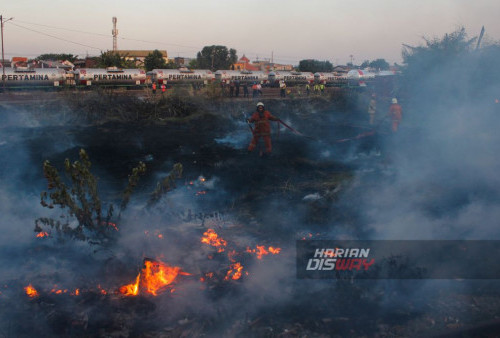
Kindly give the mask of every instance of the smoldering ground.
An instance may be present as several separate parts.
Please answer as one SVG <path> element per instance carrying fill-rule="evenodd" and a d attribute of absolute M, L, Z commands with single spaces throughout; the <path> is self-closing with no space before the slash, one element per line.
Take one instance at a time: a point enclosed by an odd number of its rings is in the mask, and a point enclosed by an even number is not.
<path fill-rule="evenodd" d="M 267 162 L 256 155 L 247 155 L 244 148 L 217 144 L 213 139 L 223 137 L 228 130 L 215 128 L 215 133 L 200 133 L 193 139 L 191 128 L 148 128 L 145 134 L 116 124 L 78 130 L 71 129 L 70 138 L 59 138 L 69 130 L 62 128 L 38 130 L 27 142 L 13 142 L 5 156 L 13 163 L 19 163 L 15 170 L 4 170 L 4 178 L 11 183 L 3 186 L 3 196 L 13 195 L 4 205 L 4 214 L 11 215 L 2 225 L 11 249 L 2 264 L 4 311 L 10 306 L 14 310 L 2 321 L 2 330 L 8 334 L 28 334 L 33 331 L 59 334 L 73 330 L 63 324 L 69 320 L 77 323 L 73 333 L 94 332 L 102 327 L 115 331 L 124 318 L 111 317 L 109 326 L 100 314 L 103 309 L 112 313 L 121 307 L 99 295 L 102 290 L 109 291 L 133 281 L 141 267 L 144 256 L 180 266 L 192 276 L 183 276 L 174 293 L 163 298 L 145 300 L 120 313 L 134 322 L 125 328 L 131 332 L 164 327 L 153 320 L 169 319 L 174 326 L 195 321 L 202 322 L 202 330 L 223 333 L 230 329 L 238 332 L 247 328 L 247 324 L 260 318 L 260 312 L 269 317 L 271 309 L 279 309 L 294 300 L 296 310 L 302 301 L 295 301 L 297 293 L 302 293 L 301 283 L 295 283 L 294 256 L 294 240 L 308 229 L 299 224 L 307 217 L 308 206 L 303 197 L 324 188 L 313 184 L 315 175 L 336 167 L 335 161 L 326 161 L 325 165 L 315 169 L 317 158 L 308 156 L 310 144 L 285 131 L 275 141 L 275 156 Z M 105 250 L 65 238 L 65 244 L 58 241 L 54 229 L 51 238 L 37 239 L 33 230 L 33 219 L 42 216 L 58 217 L 65 209 L 48 211 L 39 206 L 38 192 L 47 188 L 41 170 L 41 162 L 46 159 L 61 169 L 65 156 L 75 161 L 81 144 L 87 148 L 105 197 L 115 196 L 119 181 L 138 160 L 147 158 L 151 173 L 138 188 L 129 208 L 121 214 L 116 244 Z M 208 227 L 213 227 L 228 243 L 228 249 L 235 250 L 244 267 L 242 281 L 222 281 L 232 261 L 200 242 L 200 237 Z M 179 161 L 184 163 L 185 173 L 177 186 L 153 208 L 144 209 L 150 189 Z M 19 318 L 25 317 L 24 302 L 17 302 L 20 295 L 28 300 L 22 288 L 30 283 L 37 287 L 42 296 L 31 302 L 37 315 L 30 319 L 26 326 L 20 326 Z M 245 251 L 258 245 L 281 247 L 282 251 L 279 255 L 266 255 L 260 260 Z M 205 286 L 198 278 L 211 271 L 218 272 L 219 281 Z M 82 300 L 68 294 L 77 289 L 90 294 Z M 300 127 L 300 120 L 294 120 L 292 114 L 285 119 L 289 125 Z M 228 124 L 247 133 L 245 124 L 233 121 Z M 154 138 L 165 139 L 160 145 L 152 146 Z M 308 288 L 319 292 L 324 282 Z M 303 210 L 293 210 L 296 203 L 304 204 Z M 54 290 L 68 290 L 59 298 Z M 315 170 L 302 177 L 301 172 L 309 169 Z M 32 172 L 29 180 L 25 179 L 27 172 Z"/>
<path fill-rule="evenodd" d="M 403 180 L 408 175 L 403 171 L 414 161 L 404 152 L 391 152 L 393 143 L 383 144 L 384 137 L 369 137 L 338 143 L 339 139 L 354 138 L 366 130 L 365 107 L 353 105 L 349 113 L 329 103 L 303 100 L 296 103 L 266 102 L 267 108 L 293 128 L 317 140 L 302 137 L 282 128 L 279 136 L 273 134 L 274 156 L 267 160 L 245 152 L 251 136 L 241 112 L 248 116 L 256 107 L 247 103 L 219 107 L 218 115 L 209 115 L 184 123 L 133 126 L 116 122 L 79 130 L 73 133 L 74 144 L 46 154 L 53 164 L 61 167 L 65 156 L 76 161 L 80 145 L 87 149 L 104 196 L 113 201 L 121 193 L 130 170 L 141 160 L 145 160 L 149 171 L 141 180 L 128 206 L 117 223 L 116 242 L 105 250 L 72 241 L 65 246 L 50 239 L 35 239 L 32 231 L 33 219 L 46 212 L 39 207 L 32 215 L 25 212 L 32 202 L 39 206 L 38 194 L 27 200 L 22 192 L 46 189 L 41 170 L 41 159 L 29 152 L 19 170 L 39 172 L 29 184 L 19 184 L 8 192 L 26 203 L 6 205 L 5 213 L 21 215 L 4 224 L 7 232 L 16 225 L 26 227 L 25 252 L 19 249 L 17 238 L 11 237 L 12 258 L 2 264 L 8 271 L 8 291 L 1 290 L 5 301 L 2 312 L 10 306 L 16 310 L 2 322 L 2 330 L 11 335 L 40 331 L 50 334 L 108 334 L 137 335 L 141 333 L 170 334 L 253 335 L 276 334 L 293 331 L 299 333 L 338 332 L 357 335 L 380 331 L 380 320 L 388 327 L 406 324 L 429 313 L 429 306 L 421 300 L 409 314 L 401 309 L 426 290 L 431 291 L 427 300 L 437 293 L 437 288 L 396 282 L 385 284 L 344 281 L 297 281 L 295 274 L 295 240 L 305 238 L 381 238 L 383 233 L 374 231 L 385 225 L 385 219 L 376 213 L 377 203 L 394 204 L 403 211 L 414 208 L 414 201 L 427 202 L 424 197 L 414 198 L 406 205 L 401 197 L 420 188 L 406 182 L 422 182 L 425 175 L 419 180 Z M 114 295 L 112 290 L 134 281 L 146 256 L 179 267 L 192 275 L 180 276 L 174 286 L 175 290 L 156 297 L 139 296 L 133 299 Z M 178 161 L 184 165 L 183 178 L 153 207 L 145 208 L 151 191 Z M 219 253 L 215 248 L 201 242 L 201 237 L 208 228 L 213 228 L 227 243 L 226 251 Z M 237 253 L 232 257 L 243 265 L 242 276 L 239 280 L 223 280 L 232 263 L 228 253 L 233 250 Z M 88 290 L 87 296 L 81 298 L 65 295 L 59 298 L 49 292 L 57 282 L 58 288 Z M 282 252 L 257 259 L 255 254 L 245 251 L 258 245 L 280 247 Z M 41 297 L 30 301 L 21 289 L 29 283 L 40 287 Z M 37 313 L 29 322 L 34 329 L 21 327 L 20 321 L 27 313 Z M 28 257 L 32 264 L 19 266 L 17 256 Z M 386 311 L 384 316 L 373 315 L 379 310 Z M 49 145 L 54 141 L 39 135 Z M 108 290 L 108 295 L 101 295 L 100 289 Z M 214 272 L 214 281 L 205 275 Z M 415 218 L 425 221 L 417 211 Z M 76 325 L 66 326 L 67 319 Z M 376 198 L 382 191 L 386 197 Z M 430 328 L 422 326 L 422 333 Z M 409 186 L 406 191 L 397 188 Z"/>

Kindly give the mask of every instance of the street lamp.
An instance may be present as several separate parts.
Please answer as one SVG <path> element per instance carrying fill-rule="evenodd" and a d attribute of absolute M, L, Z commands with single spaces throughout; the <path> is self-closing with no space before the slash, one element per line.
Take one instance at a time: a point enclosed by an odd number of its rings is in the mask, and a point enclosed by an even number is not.
<path fill-rule="evenodd" d="M 0 15 L 0 23 L 1 39 L 2 57 L 2 83 L 4 88 L 5 86 L 5 65 L 4 52 L 3 33 L 4 23 L 13 19 L 13 17 L 10 18 L 6 20 L 4 20 L 2 15 Z"/>

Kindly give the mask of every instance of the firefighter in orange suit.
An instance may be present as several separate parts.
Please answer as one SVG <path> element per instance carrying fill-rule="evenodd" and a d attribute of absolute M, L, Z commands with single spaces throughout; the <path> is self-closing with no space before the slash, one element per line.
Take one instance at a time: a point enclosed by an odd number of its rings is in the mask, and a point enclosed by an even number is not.
<path fill-rule="evenodd" d="M 254 150 L 261 136 L 264 140 L 265 146 L 265 150 L 266 154 L 270 154 L 272 150 L 271 139 L 271 132 L 270 121 L 279 121 L 279 118 L 272 115 L 269 111 L 265 110 L 264 105 L 261 101 L 257 105 L 257 110 L 251 117 L 248 121 L 250 123 L 255 123 L 255 127 L 253 131 L 253 137 L 248 149 L 249 153 Z"/>
<path fill-rule="evenodd" d="M 391 107 L 390 105 L 388 116 L 391 118 L 392 122 L 392 130 L 394 133 L 398 131 L 398 128 L 402 118 L 402 109 L 398 102 L 396 98 L 394 98 L 393 97 Z"/>

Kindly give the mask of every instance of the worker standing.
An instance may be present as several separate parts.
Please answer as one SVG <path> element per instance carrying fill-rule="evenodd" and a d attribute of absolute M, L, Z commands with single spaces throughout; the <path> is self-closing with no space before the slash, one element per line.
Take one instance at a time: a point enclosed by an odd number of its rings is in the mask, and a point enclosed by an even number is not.
<path fill-rule="evenodd" d="M 237 80 L 233 83 L 235 83 L 235 97 L 239 97 L 240 87 L 240 82 L 241 81 Z"/>
<path fill-rule="evenodd" d="M 255 123 L 255 127 L 253 131 L 253 137 L 249 146 L 248 151 L 250 152 L 254 150 L 261 137 L 263 138 L 265 145 L 265 154 L 269 156 L 272 150 L 271 139 L 271 132 L 270 121 L 279 121 L 279 118 L 272 115 L 269 111 L 265 110 L 264 103 L 260 102 L 256 105 L 257 109 L 256 111 L 247 122 L 251 123 Z"/>
<path fill-rule="evenodd" d="M 249 96 L 248 85 L 245 81 L 243 84 L 243 94 L 245 98 L 248 98 Z"/>
<path fill-rule="evenodd" d="M 279 85 L 280 89 L 280 97 L 284 98 L 285 96 L 286 98 L 286 85 L 284 81 L 280 81 Z"/>
<path fill-rule="evenodd" d="M 393 97 L 391 107 L 390 105 L 388 116 L 391 118 L 392 122 L 392 130 L 395 134 L 398 130 L 399 124 L 401 123 L 402 117 L 402 109 L 398 102 L 396 98 L 394 98 Z"/>
<path fill-rule="evenodd" d="M 311 95 L 310 94 L 310 85 L 308 82 L 305 87 L 307 96 Z"/>
<path fill-rule="evenodd" d="M 157 86 L 155 82 L 153 82 L 152 85 L 152 90 L 153 94 L 157 94 L 156 93 Z"/>
<path fill-rule="evenodd" d="M 252 86 L 252 92 L 253 98 L 257 97 L 258 95 L 258 88 L 256 83 L 254 81 L 254 84 Z"/>
<path fill-rule="evenodd" d="M 230 89 L 230 97 L 233 97 L 234 95 L 235 85 L 234 81 L 230 81 L 230 85 L 229 83 Z"/>
<path fill-rule="evenodd" d="M 376 95 L 374 94 L 372 94 L 369 104 L 368 108 L 369 120 L 369 124 L 372 125 L 373 125 L 375 120 L 376 106 Z"/>
<path fill-rule="evenodd" d="M 319 84 L 317 83 L 315 83 L 314 88 L 314 94 L 319 94 Z"/>
<path fill-rule="evenodd" d="M 166 85 L 165 84 L 161 84 L 160 88 L 161 88 L 162 95 L 164 95 L 166 91 Z"/>

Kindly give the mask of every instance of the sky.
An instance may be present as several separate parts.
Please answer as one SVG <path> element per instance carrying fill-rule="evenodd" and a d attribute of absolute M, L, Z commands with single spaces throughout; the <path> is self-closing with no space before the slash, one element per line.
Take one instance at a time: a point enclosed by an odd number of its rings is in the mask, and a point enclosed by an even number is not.
<path fill-rule="evenodd" d="M 78 3 L 59 0 L 44 1 L 38 0 L 4 0 L 0 10 L 5 20 L 14 17 L 4 23 L 4 50 L 6 60 L 16 55 L 32 58 L 45 53 L 70 53 L 81 57 L 100 55 L 101 51 L 112 50 L 112 17 L 117 17 L 118 39 L 118 49 L 137 50 L 166 50 L 169 57 L 193 57 L 206 45 L 221 45 L 236 49 L 239 57 L 245 54 L 252 61 L 272 58 L 273 62 L 297 65 L 301 59 L 327 60 L 336 65 L 352 61 L 359 65 L 365 60 L 385 59 L 391 63 L 401 63 L 402 44 L 415 46 L 424 43 L 423 38 L 441 37 L 463 26 L 470 37 L 478 36 L 483 24 L 486 31 L 486 41 L 496 41 L 500 39 L 500 1 L 496 0 L 269 0 L 211 0 L 150 0 L 141 2 L 128 0 L 88 0 Z"/>

